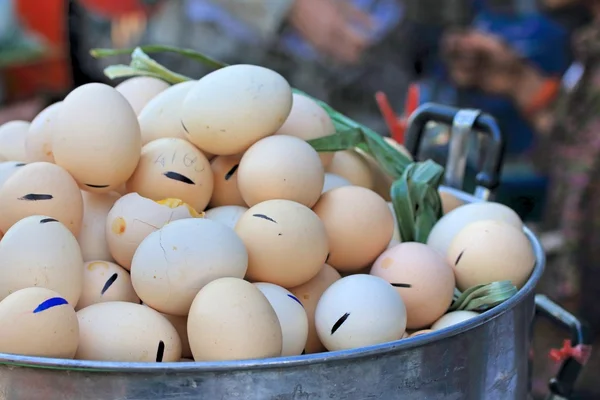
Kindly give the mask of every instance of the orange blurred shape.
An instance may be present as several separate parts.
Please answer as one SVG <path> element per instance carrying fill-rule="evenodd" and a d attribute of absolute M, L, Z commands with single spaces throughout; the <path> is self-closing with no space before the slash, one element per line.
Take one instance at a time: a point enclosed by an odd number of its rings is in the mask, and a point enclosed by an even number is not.
<path fill-rule="evenodd" d="M 40 92 L 50 92 L 59 93 L 68 90 L 71 85 L 70 65 L 68 55 L 67 0 L 13 0 L 17 20 L 24 30 L 38 36 L 48 48 L 48 53 L 36 60 L 31 61 L 25 64 L 8 67 L 4 72 L 7 95 L 9 101 L 17 99 L 30 97 Z"/>
<path fill-rule="evenodd" d="M 127 14 L 138 13 L 138 12 L 149 13 L 155 8 L 144 4 L 142 0 L 78 0 L 80 4 L 92 12 L 107 18 L 112 19 L 123 16 Z"/>

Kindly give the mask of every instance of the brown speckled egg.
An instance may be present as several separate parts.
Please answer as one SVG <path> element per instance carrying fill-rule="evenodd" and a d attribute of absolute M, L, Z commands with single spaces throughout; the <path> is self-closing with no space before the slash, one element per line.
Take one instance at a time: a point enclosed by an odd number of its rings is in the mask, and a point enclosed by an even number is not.
<path fill-rule="evenodd" d="M 334 189 L 323 194 L 318 203 L 312 209 L 324 223 L 329 241 L 330 256 L 326 262 L 339 271 L 350 272 L 355 272 L 372 264 L 375 260 L 387 247 L 392 237 L 394 229 L 393 215 L 384 199 L 371 190 L 356 186 L 348 186 Z"/>
<path fill-rule="evenodd" d="M 82 360 L 89 360 L 123 362 L 177 362 L 181 357 L 181 341 L 176 330 L 166 317 L 149 307 L 127 302 L 115 301 L 94 304 L 78 311 L 77 316 L 79 323 L 79 345 L 75 358 Z"/>
<path fill-rule="evenodd" d="M 0 302 L 0 323 L 2 327 L 0 331 L 0 352 L 29 356 L 61 358 L 72 359 L 77 349 L 79 340 L 79 330 L 77 317 L 74 308 L 59 294 L 49 289 L 38 287 L 30 287 L 16 291 Z"/>
<path fill-rule="evenodd" d="M 26 137 L 30 124 L 29 122 L 25 121 L 16 120 L 0 125 L 0 159 L 7 161 L 26 161 L 25 144 Z"/>
<path fill-rule="evenodd" d="M 424 244 L 413 242 L 405 242 L 387 250 L 379 256 L 371 269 L 370 274 L 385 279 L 396 289 L 401 296 L 405 304 L 407 312 L 407 328 L 412 329 L 421 329 L 429 326 L 442 316 L 448 309 L 452 303 L 455 285 L 454 273 L 451 267 L 439 253 Z"/>
<path fill-rule="evenodd" d="M 82 226 L 77 239 L 80 245 L 84 261 L 99 260 L 114 261 L 107 244 L 106 235 L 106 222 L 107 216 L 114 204 L 121 196 L 115 192 L 107 193 L 92 193 L 85 191 L 81 191 L 84 207 Z"/>
<path fill-rule="evenodd" d="M 287 288 L 301 285 L 316 276 L 327 258 L 328 250 L 328 244 L 327 233 L 322 222 L 312 210 L 301 204 L 287 200 L 269 200 L 250 208 L 238 221 L 235 230 L 244 243 L 248 251 L 248 263 L 247 280 L 273 283 Z"/>
<path fill-rule="evenodd" d="M 353 185 L 359 186 L 370 189 L 373 189 L 374 185 L 371 169 L 366 159 L 353 150 L 347 150 L 345 151 L 339 151 L 335 153 L 333 158 L 326 171 L 340 176 L 348 180 Z"/>
<path fill-rule="evenodd" d="M 222 278 L 213 281 L 206 285 L 196 296 L 191 306 L 188 318 L 188 334 L 190 345 L 195 361 L 219 361 L 279 357 L 282 350 L 282 333 L 279 321 L 275 312 L 268 300 L 255 285 L 243 280 L 235 278 Z"/>
<path fill-rule="evenodd" d="M 253 144 L 264 137 L 274 134 L 285 122 L 292 108 L 292 93 L 290 85 L 281 75 L 274 71 L 260 66 L 239 64 L 226 67 L 207 74 L 194 84 L 186 96 L 181 108 L 181 121 L 189 140 L 200 149 L 216 155 L 230 155 L 242 153 Z"/>
<path fill-rule="evenodd" d="M 185 132 L 182 125 L 180 116 L 181 106 L 185 97 L 190 89 L 197 81 L 188 81 L 171 86 L 158 94 L 148 102 L 139 114 L 138 118 L 141 130 L 142 146 L 154 140 L 162 138 L 169 137 L 185 139 Z"/>
<path fill-rule="evenodd" d="M 317 334 L 315 324 L 315 312 L 319 299 L 328 287 L 341 278 L 340 274 L 331 266 L 325 264 L 316 276 L 309 281 L 301 285 L 289 289 L 302 303 L 307 314 L 309 328 L 307 342 L 305 348 L 305 354 L 311 354 L 326 351 Z"/>
<path fill-rule="evenodd" d="M 163 80 L 152 77 L 143 76 L 140 76 L 127 79 L 115 87 L 116 90 L 123 95 L 130 104 L 137 115 L 139 115 L 141 111 L 149 101 L 168 88 L 170 85 Z"/>
<path fill-rule="evenodd" d="M 82 292 L 83 280 L 83 261 L 80 249 L 76 239 L 66 227 L 55 219 L 48 216 L 33 215 L 19 221 L 6 231 L 4 236 L 0 242 L 0 300 L 14 291 L 28 287 L 39 286 L 56 291 L 74 307 L 77 303 Z"/>
<path fill-rule="evenodd" d="M 200 289 L 213 280 L 223 277 L 232 277 L 243 278 L 246 272 L 248 263 L 248 255 L 243 243 L 233 230 L 224 225 L 214 221 L 202 218 L 175 220 L 147 236 L 138 247 L 134 255 L 131 266 L 131 276 L 134 289 L 144 303 L 156 310 L 168 314 L 182 316 L 187 315 L 192 301 Z"/>
<path fill-rule="evenodd" d="M 202 217 L 192 208 L 178 199 L 169 199 L 157 202 L 141 196 L 136 193 L 130 193 L 117 200 L 107 215 L 105 229 L 107 243 L 110 253 L 119 265 L 129 270 L 131 265 L 131 261 L 136 250 L 145 237 L 172 221 L 185 218 L 193 218 Z"/>
<path fill-rule="evenodd" d="M 239 190 L 244 200 L 250 207 L 266 200 L 280 199 L 294 201 L 311 208 L 320 197 L 324 182 L 324 170 L 318 154 L 307 142 L 293 136 L 277 135 L 260 140 L 247 150 L 240 162 L 237 174 Z"/>
<path fill-rule="evenodd" d="M 175 138 L 162 138 L 149 143 L 143 147 L 140 161 L 135 171 L 127 183 L 127 192 L 136 192 L 140 195 L 155 200 L 160 200 L 166 198 L 177 198 L 192 206 L 198 211 L 202 211 L 207 206 L 213 191 L 213 176 L 209 161 L 198 149 L 186 140 Z"/>
<path fill-rule="evenodd" d="M 448 250 L 447 261 L 453 266 L 456 279 L 456 285 L 459 290 L 463 291 L 475 285 L 486 284 L 497 281 L 510 280 L 518 289 L 526 282 L 535 264 L 535 256 L 530 242 L 522 230 L 502 221 L 490 220 L 485 220 L 469 224 L 456 235 Z"/>
<path fill-rule="evenodd" d="M 54 163 L 54 158 L 52 150 L 52 136 L 59 108 L 62 102 L 58 102 L 49 106 L 40 112 L 32 121 L 26 134 L 25 143 L 26 162 L 32 162 L 42 161 Z"/>
<path fill-rule="evenodd" d="M 85 263 L 83 268 L 84 274 L 82 294 L 76 306 L 76 311 L 93 304 L 112 301 L 124 301 L 139 304 L 140 300 L 133 288 L 129 274 L 127 271 L 118 265 L 107 261 L 91 261 Z"/>
<path fill-rule="evenodd" d="M 331 119 L 325 110 L 316 102 L 305 95 L 294 93 L 292 108 L 290 113 L 284 124 L 279 129 L 276 134 L 294 136 L 306 141 L 331 135 L 335 133 L 335 127 Z M 333 152 L 323 152 L 319 153 L 323 166 L 326 167 L 330 164 L 333 157 Z"/>
<path fill-rule="evenodd" d="M 238 188 L 238 183 L 237 172 L 242 156 L 240 155 L 235 155 L 231 156 L 219 156 L 214 158 L 211 162 L 211 167 L 213 175 L 214 187 L 211 199 L 209 205 L 210 208 L 221 206 L 233 205 L 246 207 L 246 204 L 242 197 Z"/>
<path fill-rule="evenodd" d="M 0 189 L 0 230 L 4 232 L 20 219 L 32 215 L 46 215 L 58 220 L 71 230 L 74 235 L 78 235 L 81 227 L 83 215 L 83 202 L 81 192 L 72 176 L 64 169 L 54 164 L 45 162 L 37 162 L 22 166 L 8 179 Z"/>
<path fill-rule="evenodd" d="M 98 83 L 89 83 L 74 89 L 64 100 L 59 109 L 52 137 L 52 147 L 55 163 L 69 171 L 84 190 L 95 192 L 110 192 L 126 181 L 134 171 L 139 160 L 141 148 L 141 138 L 140 129 L 136 114 L 126 99 L 116 90 L 110 86 Z"/>

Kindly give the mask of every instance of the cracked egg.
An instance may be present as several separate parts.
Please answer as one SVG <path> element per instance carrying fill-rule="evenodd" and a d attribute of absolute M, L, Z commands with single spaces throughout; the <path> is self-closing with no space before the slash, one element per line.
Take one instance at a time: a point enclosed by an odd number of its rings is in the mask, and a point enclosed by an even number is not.
<path fill-rule="evenodd" d="M 248 264 L 248 255 L 243 242 L 232 229 L 220 223 L 204 218 L 177 220 L 148 235 L 137 248 L 131 264 L 131 278 L 134 289 L 143 302 L 159 312 L 177 316 L 187 315 L 194 298 L 203 287 L 213 280 L 224 277 L 244 278 Z"/>
<path fill-rule="evenodd" d="M 150 234 L 172 221 L 187 218 L 203 218 L 205 213 L 198 213 L 190 206 L 181 200 L 172 198 L 156 201 L 143 197 L 136 193 L 130 193 L 117 200 L 107 216 L 106 221 L 106 239 L 110 253 L 119 265 L 129 270 L 133 256 L 140 243 Z"/>
<path fill-rule="evenodd" d="M 212 170 L 209 162 L 205 155 L 193 145 L 185 140 L 177 138 L 161 138 L 148 143 L 143 147 L 140 161 L 135 171 L 127 183 L 127 192 L 136 192 L 145 197 L 155 200 L 160 200 L 166 198 L 177 198 L 189 204 L 197 211 L 203 211 L 208 204 L 213 193 L 214 180 Z"/>

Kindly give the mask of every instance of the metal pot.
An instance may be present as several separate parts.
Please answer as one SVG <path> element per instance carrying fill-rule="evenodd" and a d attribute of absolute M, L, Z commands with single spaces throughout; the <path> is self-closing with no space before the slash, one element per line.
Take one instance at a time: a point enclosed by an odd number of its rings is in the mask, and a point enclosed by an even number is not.
<path fill-rule="evenodd" d="M 529 353 L 536 302 L 534 290 L 544 270 L 544 254 L 540 243 L 529 230 L 525 229 L 536 255 L 536 265 L 528 282 L 516 295 L 504 303 L 470 320 L 433 333 L 384 344 L 351 350 L 274 359 L 203 363 L 119 363 L 52 359 L 0 354 L 0 397 L 5 399 L 88 400 L 153 400 L 166 399 L 189 400 L 206 399 L 217 400 L 304 400 L 331 399 L 364 400 L 368 399 L 443 400 L 521 400 L 526 399 L 529 391 Z M 587 343 L 586 332 L 577 320 L 543 297 L 537 297 L 537 308 L 559 320 L 573 331 L 572 345 Z M 553 387 L 554 393 L 567 396 L 581 366 L 578 362 L 569 358 Z M 483 200 L 451 188 L 444 188 L 467 202 Z M 474 121 L 475 125 L 485 125 L 478 122 L 489 117 L 480 115 Z M 478 130 L 487 131 L 486 126 L 478 126 Z M 493 178 L 481 182 L 493 183 Z"/>

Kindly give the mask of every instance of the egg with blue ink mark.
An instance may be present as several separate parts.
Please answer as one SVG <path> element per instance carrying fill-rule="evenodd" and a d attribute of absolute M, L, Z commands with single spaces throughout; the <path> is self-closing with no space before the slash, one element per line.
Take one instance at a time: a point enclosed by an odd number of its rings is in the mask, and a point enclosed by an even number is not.
<path fill-rule="evenodd" d="M 303 306 L 299 299 L 283 287 L 269 283 L 259 282 L 254 284 L 268 300 L 278 317 L 282 332 L 282 356 L 290 356 L 302 354 L 306 346 L 308 335 L 308 318 Z"/>
<path fill-rule="evenodd" d="M 29 287 L 42 287 L 56 291 L 74 307 L 79 300 L 83 285 L 83 260 L 78 242 L 68 228 L 56 219 L 48 216 L 35 215 L 23 219 L 12 226 L 5 234 L 0 244 L 0 300 L 17 290 Z"/>
<path fill-rule="evenodd" d="M 49 289 L 38 287 L 31 287 L 15 291 L 0 302 L 0 325 L 4 328 L 0 329 L 0 353 L 8 353 L 31 356 L 62 358 L 72 359 L 76 352 L 79 341 L 79 327 L 76 312 L 66 299 L 56 292 Z"/>
<path fill-rule="evenodd" d="M 140 300 L 133 288 L 129 273 L 125 269 L 118 265 L 111 262 L 98 260 L 86 262 L 83 268 L 84 277 L 82 294 L 76 306 L 76 311 L 96 303 L 114 301 L 124 301 L 139 304 Z"/>
<path fill-rule="evenodd" d="M 118 301 L 93 304 L 78 311 L 77 316 L 79 323 L 79 345 L 75 358 L 82 360 L 92 360 L 122 362 L 177 362 L 181 357 L 181 342 L 178 332 L 167 318 L 151 308 L 140 304 Z"/>

